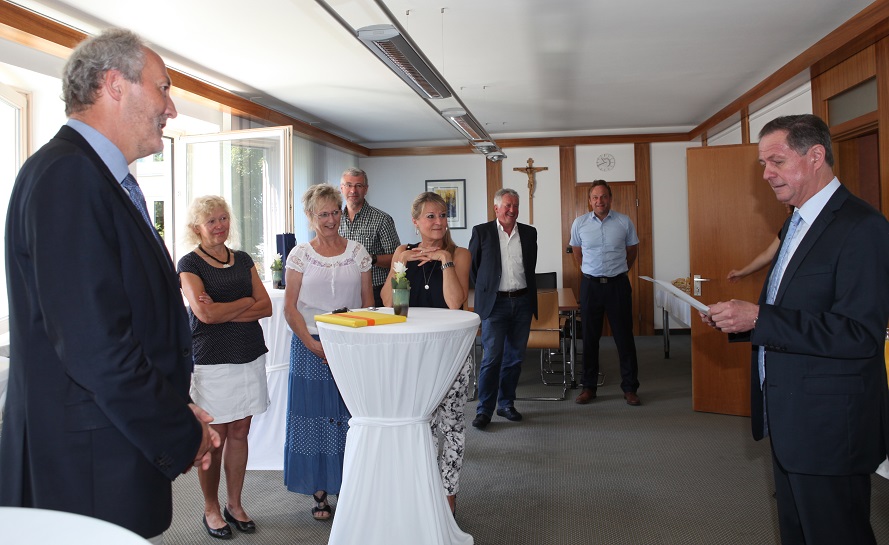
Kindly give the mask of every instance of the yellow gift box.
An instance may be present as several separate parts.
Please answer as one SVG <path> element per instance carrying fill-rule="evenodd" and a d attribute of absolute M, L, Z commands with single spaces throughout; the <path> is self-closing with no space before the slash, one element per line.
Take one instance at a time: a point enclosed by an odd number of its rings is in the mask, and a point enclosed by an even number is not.
<path fill-rule="evenodd" d="M 368 326 L 381 325 L 404 322 L 408 319 L 404 316 L 370 311 L 349 311 L 351 312 L 324 314 L 314 316 L 316 321 L 324 322 L 356 328 Z"/>

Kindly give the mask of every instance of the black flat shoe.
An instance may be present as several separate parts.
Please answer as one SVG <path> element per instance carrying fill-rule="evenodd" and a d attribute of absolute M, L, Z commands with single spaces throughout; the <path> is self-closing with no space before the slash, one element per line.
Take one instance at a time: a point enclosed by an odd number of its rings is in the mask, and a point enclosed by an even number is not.
<path fill-rule="evenodd" d="M 210 528 L 204 515 L 202 519 L 203 524 L 207 531 L 210 536 L 214 538 L 219 539 L 227 540 L 232 538 L 232 532 L 231 527 L 227 524 L 220 528 L 216 529 Z"/>
<path fill-rule="evenodd" d="M 226 521 L 233 524 L 240 532 L 247 533 L 254 533 L 257 529 L 254 521 L 250 520 L 246 521 L 246 522 L 238 520 L 227 510 L 226 506 L 223 511 L 223 516 Z"/>

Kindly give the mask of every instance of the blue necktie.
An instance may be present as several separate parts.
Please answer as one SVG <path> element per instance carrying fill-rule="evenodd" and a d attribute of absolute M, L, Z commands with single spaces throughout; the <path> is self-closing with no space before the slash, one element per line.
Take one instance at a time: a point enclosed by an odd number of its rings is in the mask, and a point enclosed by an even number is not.
<path fill-rule="evenodd" d="M 766 304 L 773 304 L 776 298 L 777 292 L 788 260 L 790 256 L 790 249 L 801 219 L 798 208 L 793 214 L 789 226 L 779 253 L 777 261 L 770 275 L 767 293 Z M 765 348 L 759 345 L 758 352 L 758 366 L 760 387 L 763 387 L 765 376 Z M 763 392 L 763 419 L 764 434 L 768 436 L 769 432 L 767 413 L 767 406 L 765 392 Z"/>
<path fill-rule="evenodd" d="M 770 305 L 774 303 L 783 273 L 790 255 L 790 250 L 795 234 L 800 222 L 801 218 L 798 210 L 794 210 L 785 238 L 785 244 L 782 245 L 777 262 L 769 278 L 769 286 L 766 303 Z"/>
<path fill-rule="evenodd" d="M 131 200 L 163 247 L 163 242 L 160 238 L 160 236 L 152 222 L 149 216 L 144 195 L 138 183 L 132 175 L 128 173 L 124 180 L 121 183 L 122 187 L 128 191 L 130 200 Z"/>

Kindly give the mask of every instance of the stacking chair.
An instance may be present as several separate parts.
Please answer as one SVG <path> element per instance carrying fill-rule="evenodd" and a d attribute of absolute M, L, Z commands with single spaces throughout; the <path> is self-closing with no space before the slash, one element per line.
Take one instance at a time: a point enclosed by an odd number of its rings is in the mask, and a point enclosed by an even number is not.
<path fill-rule="evenodd" d="M 565 354 L 564 338 L 560 321 L 558 292 L 554 290 L 538 290 L 538 317 L 532 320 L 530 333 L 527 348 L 540 350 L 540 369 L 542 382 L 547 385 L 559 385 L 559 383 L 548 381 L 546 377 L 558 374 L 551 369 L 552 363 L 548 352 L 558 350 Z M 543 397 L 521 398 L 525 400 L 550 400 L 557 401 L 564 400 L 569 387 L 567 363 L 563 357 L 561 364 L 561 370 L 563 391 L 561 397 Z"/>
<path fill-rule="evenodd" d="M 535 273 L 536 281 L 536 285 L 538 290 L 554 290 L 558 288 L 557 281 L 557 272 L 547 272 L 545 273 Z"/>

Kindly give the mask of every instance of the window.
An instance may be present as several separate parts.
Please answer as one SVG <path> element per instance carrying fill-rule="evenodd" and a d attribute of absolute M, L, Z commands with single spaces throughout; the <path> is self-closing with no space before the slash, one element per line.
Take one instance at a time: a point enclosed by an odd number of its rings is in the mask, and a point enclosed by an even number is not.
<path fill-rule="evenodd" d="M 206 135 L 180 137 L 177 142 L 174 215 L 176 229 L 183 229 L 186 222 L 187 209 L 195 197 L 211 194 L 224 197 L 229 204 L 240 233 L 240 244 L 235 246 L 250 254 L 257 264 L 261 279 L 270 279 L 269 268 L 276 254 L 276 234 L 293 231 L 292 130 L 290 126 L 267 129 L 257 129 Z M 181 246 L 181 238 L 177 234 L 174 255 L 176 261 L 193 248 Z"/>
<path fill-rule="evenodd" d="M 4 127 L 0 132 L 0 167 L 3 173 L 0 177 L 0 225 L 5 226 L 9 200 L 14 181 L 28 153 L 28 123 L 29 115 L 27 95 L 0 83 L 0 127 Z M 9 315 L 6 282 L 6 275 L 0 273 L 0 319 Z M 5 251 L 0 251 L 0 271 L 5 271 Z"/>

